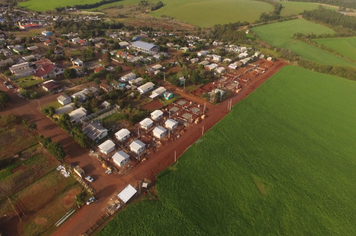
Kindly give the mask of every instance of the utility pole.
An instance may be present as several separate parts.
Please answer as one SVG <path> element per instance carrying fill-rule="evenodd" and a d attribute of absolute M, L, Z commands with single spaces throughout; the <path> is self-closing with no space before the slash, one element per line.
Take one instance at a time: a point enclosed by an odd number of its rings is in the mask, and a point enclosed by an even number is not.
<path fill-rule="evenodd" d="M 206 103 L 204 102 L 203 115 L 205 114 L 206 108 Z"/>
<path fill-rule="evenodd" d="M 176 155 L 176 150 L 174 153 L 174 162 L 176 163 L 177 160 Z"/>

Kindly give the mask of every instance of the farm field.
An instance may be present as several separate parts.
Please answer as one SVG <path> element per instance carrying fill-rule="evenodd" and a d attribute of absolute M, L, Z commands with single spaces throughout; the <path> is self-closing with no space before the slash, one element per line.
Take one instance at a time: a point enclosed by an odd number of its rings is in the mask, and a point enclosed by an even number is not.
<path fill-rule="evenodd" d="M 352 235 L 356 234 L 355 217 L 356 204 L 354 183 L 355 151 L 356 110 L 352 109 L 356 101 L 356 82 L 307 70 L 294 66 L 286 66 L 267 81 L 248 97 L 233 107 L 232 111 L 186 151 L 177 163 L 159 174 L 157 181 L 157 190 L 160 201 L 144 201 L 130 205 L 105 227 L 98 235 L 140 235 L 144 229 L 146 235 L 188 235 Z"/>
<path fill-rule="evenodd" d="M 282 16 L 296 15 L 301 13 L 305 10 L 309 10 L 308 11 L 312 10 L 316 10 L 321 4 L 306 2 L 281 2 L 281 3 L 283 7 L 281 13 Z M 332 9 L 337 10 L 338 8 L 339 7 L 327 6 L 324 5 L 323 7 L 327 9 Z"/>
<path fill-rule="evenodd" d="M 263 40 L 267 42 L 273 46 L 279 48 L 285 48 L 290 50 L 306 59 L 314 61 L 322 64 L 333 65 L 349 66 L 354 67 L 356 64 L 344 58 L 338 56 L 316 47 L 312 46 L 300 41 L 293 39 L 292 36 L 295 33 L 299 33 L 308 34 L 313 33 L 317 35 L 322 34 L 331 34 L 335 32 L 331 29 L 302 19 L 296 19 L 298 20 L 293 20 L 260 26 L 253 28 L 253 31 Z"/>
<path fill-rule="evenodd" d="M 319 44 L 321 44 L 335 51 L 344 56 L 356 61 L 356 37 L 346 37 L 342 38 L 331 38 L 315 39 L 315 41 Z"/>
<path fill-rule="evenodd" d="M 54 9 L 57 7 L 72 6 L 78 4 L 78 5 L 85 4 L 90 4 L 98 2 L 98 0 L 64 0 L 60 1 L 52 0 L 46 1 L 46 4 L 42 3 L 44 2 L 40 0 L 28 0 L 30 1 L 19 2 L 18 5 L 32 10 L 39 11 L 53 10 Z"/>

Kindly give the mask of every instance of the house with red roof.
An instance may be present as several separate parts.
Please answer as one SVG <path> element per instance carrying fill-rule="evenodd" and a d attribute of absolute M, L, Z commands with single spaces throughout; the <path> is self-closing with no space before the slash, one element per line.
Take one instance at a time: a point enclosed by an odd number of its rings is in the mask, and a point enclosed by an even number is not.
<path fill-rule="evenodd" d="M 35 71 L 34 76 L 35 77 L 43 79 L 54 78 L 63 74 L 64 70 L 65 69 L 55 67 L 54 65 L 50 64 L 46 64 L 44 65 L 43 65 Z"/>
<path fill-rule="evenodd" d="M 102 66 L 95 68 L 94 71 L 96 73 L 101 72 L 99 71 L 106 69 Z"/>

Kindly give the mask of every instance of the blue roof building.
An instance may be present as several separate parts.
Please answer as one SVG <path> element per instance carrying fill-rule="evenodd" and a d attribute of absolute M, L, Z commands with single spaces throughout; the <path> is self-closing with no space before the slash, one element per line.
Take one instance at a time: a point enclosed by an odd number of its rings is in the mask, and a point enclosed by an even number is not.
<path fill-rule="evenodd" d="M 133 48 L 140 52 L 146 53 L 151 55 L 159 53 L 159 50 L 160 52 L 159 46 L 149 43 L 141 41 L 137 41 L 132 44 L 132 48 Z"/>

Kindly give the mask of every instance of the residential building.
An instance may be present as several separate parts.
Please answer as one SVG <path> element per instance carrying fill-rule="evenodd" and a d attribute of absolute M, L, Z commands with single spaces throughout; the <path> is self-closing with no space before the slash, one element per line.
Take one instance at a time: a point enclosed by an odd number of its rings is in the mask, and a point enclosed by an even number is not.
<path fill-rule="evenodd" d="M 64 106 L 57 109 L 55 111 L 54 117 L 58 119 L 59 119 L 60 115 L 64 114 L 68 114 L 70 112 L 74 110 L 72 109 L 76 106 L 75 105 L 74 103 L 70 103 L 66 105 L 64 105 Z"/>
<path fill-rule="evenodd" d="M 53 80 L 50 80 L 43 82 L 41 85 L 44 90 L 50 92 L 54 93 L 58 91 L 59 89 L 60 91 L 60 86 Z"/>
<path fill-rule="evenodd" d="M 151 119 L 155 121 L 157 121 L 163 118 L 163 112 L 160 110 L 156 110 L 152 112 L 151 115 Z"/>
<path fill-rule="evenodd" d="M 151 99 L 154 99 L 160 96 L 166 92 L 166 88 L 162 87 L 158 87 L 160 88 L 155 89 L 150 96 Z"/>
<path fill-rule="evenodd" d="M 170 130 L 173 130 L 177 128 L 179 124 L 178 122 L 172 119 L 167 119 L 164 125 L 165 125 L 166 128 Z"/>
<path fill-rule="evenodd" d="M 146 130 L 150 129 L 153 125 L 154 124 L 153 122 L 150 118 L 146 118 L 139 123 L 141 128 L 142 128 Z"/>
<path fill-rule="evenodd" d="M 120 167 L 124 166 L 125 164 L 129 162 L 130 159 L 129 158 L 130 156 L 126 153 L 124 151 L 120 150 L 121 151 L 116 152 L 112 157 L 114 163 Z"/>
<path fill-rule="evenodd" d="M 127 129 L 124 128 L 119 131 L 115 133 L 115 137 L 121 142 L 123 142 L 127 140 L 130 136 L 130 131 Z"/>
<path fill-rule="evenodd" d="M 79 108 L 69 113 L 70 121 L 73 125 L 74 124 L 81 122 L 82 119 L 86 117 L 87 113 L 86 109 L 82 107 Z"/>
<path fill-rule="evenodd" d="M 12 74 L 19 76 L 23 76 L 32 75 L 34 73 L 34 69 L 31 67 L 30 66 L 29 62 L 25 62 L 23 63 L 17 64 L 10 67 L 9 69 Z"/>
<path fill-rule="evenodd" d="M 137 88 L 139 89 L 136 89 L 141 93 L 139 94 L 143 94 L 147 92 L 152 90 L 154 88 L 154 84 L 152 82 L 148 82 L 143 85 Z"/>
<path fill-rule="evenodd" d="M 60 95 L 58 98 L 57 96 L 57 101 L 62 105 L 66 105 L 70 103 L 71 103 L 72 100 L 71 97 L 65 94 L 62 94 L 64 95 Z"/>
<path fill-rule="evenodd" d="M 134 140 L 129 146 L 131 151 L 138 155 L 142 153 L 145 149 L 146 148 L 146 144 L 141 141 L 137 139 L 138 140 Z"/>
<path fill-rule="evenodd" d="M 110 140 L 106 140 L 105 142 L 98 146 L 100 152 L 107 155 L 112 152 L 115 151 L 115 144 L 112 140 L 108 139 Z"/>
<path fill-rule="evenodd" d="M 155 127 L 153 131 L 153 136 L 159 139 L 161 139 L 167 135 L 167 129 L 166 129 L 161 126 L 157 126 L 159 127 Z"/>
<path fill-rule="evenodd" d="M 51 36 L 52 34 L 52 32 L 48 31 L 42 31 L 42 35 L 47 36 Z"/>
<path fill-rule="evenodd" d="M 122 81 L 127 82 L 131 80 L 136 78 L 136 74 L 132 72 L 130 73 L 125 75 L 120 78 L 121 80 Z"/>
<path fill-rule="evenodd" d="M 100 124 L 101 123 L 95 122 L 94 123 L 84 124 L 82 128 L 83 133 L 90 139 L 93 141 L 97 141 L 107 136 L 109 131 Z"/>
<path fill-rule="evenodd" d="M 142 77 L 138 77 L 140 78 L 133 79 L 129 81 L 129 84 L 132 85 L 141 85 L 141 84 L 143 80 L 143 78 Z"/>
<path fill-rule="evenodd" d="M 35 77 L 42 78 L 40 79 L 54 78 L 63 74 L 64 70 L 65 69 L 55 67 L 55 66 L 51 64 L 46 64 L 48 65 L 44 65 L 35 71 L 34 76 Z"/>

